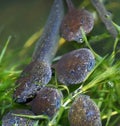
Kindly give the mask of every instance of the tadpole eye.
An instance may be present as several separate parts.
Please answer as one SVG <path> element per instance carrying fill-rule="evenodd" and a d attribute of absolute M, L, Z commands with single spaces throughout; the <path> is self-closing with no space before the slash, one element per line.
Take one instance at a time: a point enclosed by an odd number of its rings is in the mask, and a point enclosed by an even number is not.
<path fill-rule="evenodd" d="M 92 59 L 88 62 L 87 70 L 90 71 L 91 71 L 91 70 L 94 66 L 95 65 L 95 61 L 96 60 Z"/>

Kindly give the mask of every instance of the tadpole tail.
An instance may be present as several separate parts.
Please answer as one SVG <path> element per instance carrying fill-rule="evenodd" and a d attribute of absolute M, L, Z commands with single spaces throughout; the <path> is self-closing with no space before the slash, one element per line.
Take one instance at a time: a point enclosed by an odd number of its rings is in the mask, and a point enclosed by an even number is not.
<path fill-rule="evenodd" d="M 75 8 L 73 2 L 70 0 L 66 0 L 67 5 L 69 10 L 70 11 Z"/>
<path fill-rule="evenodd" d="M 62 0 L 54 0 L 54 2 L 52 6 L 52 8 L 50 12 L 50 14 L 46 23 L 45 28 L 41 36 L 41 37 L 36 44 L 35 50 L 34 50 L 32 58 L 34 60 L 36 59 L 42 61 L 40 60 L 47 62 L 51 64 L 52 60 L 55 55 L 58 48 L 59 40 L 60 36 L 59 31 L 60 25 L 64 15 L 64 11 L 63 2 Z"/>
<path fill-rule="evenodd" d="M 18 86 L 15 91 L 13 96 L 14 100 L 18 103 L 26 103 L 32 100 L 36 95 L 37 91 L 41 89 L 44 85 L 48 84 L 48 83 L 51 79 L 52 74 L 51 65 L 53 58 L 54 57 L 58 47 L 59 33 L 59 29 L 63 16 L 64 9 L 63 6 L 63 1 L 61 0 L 54 0 L 51 11 L 46 24 L 45 27 L 45 29 L 42 34 L 36 45 L 35 51 L 33 53 L 32 60 L 26 67 L 23 71 L 20 76 L 16 82 L 16 86 L 17 84 Z"/>
<path fill-rule="evenodd" d="M 102 21 L 105 25 L 105 26 L 108 31 L 113 37 L 114 38 L 116 38 L 118 34 L 118 33 L 113 24 L 111 19 L 109 17 L 108 12 L 103 4 L 104 3 L 102 3 L 98 0 L 91 0 L 92 5 L 94 6 L 100 17 Z"/>

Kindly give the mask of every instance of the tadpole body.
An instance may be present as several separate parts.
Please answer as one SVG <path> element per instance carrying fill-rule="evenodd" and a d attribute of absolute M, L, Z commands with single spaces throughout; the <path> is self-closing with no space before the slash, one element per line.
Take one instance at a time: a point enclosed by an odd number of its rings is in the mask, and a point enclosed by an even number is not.
<path fill-rule="evenodd" d="M 41 36 L 36 45 L 35 50 L 33 53 L 32 60 L 29 65 L 26 66 L 26 67 L 21 74 L 16 83 L 17 87 L 14 93 L 14 100 L 19 103 L 24 103 L 29 101 L 35 97 L 36 93 L 41 87 L 45 85 L 50 81 L 52 73 L 51 69 L 51 65 L 53 57 L 54 57 L 58 47 L 58 42 L 60 37 L 59 34 L 59 29 L 62 19 L 64 11 L 63 3 L 62 0 L 54 0 L 54 2 L 52 6 L 52 8 L 43 32 Z"/>
<path fill-rule="evenodd" d="M 76 9 L 73 4 L 71 0 L 66 0 L 66 1 L 68 7 L 68 11 L 63 20 L 61 26 L 61 36 L 67 40 L 67 41 L 71 41 L 73 40 L 78 42 L 82 42 L 82 41 L 83 36 L 82 38 L 81 28 L 82 28 L 86 34 L 90 32 L 93 28 L 94 24 L 94 20 L 92 14 L 88 11 L 85 9 Z"/>
<path fill-rule="evenodd" d="M 29 118 L 27 118 L 14 115 L 15 114 L 30 115 L 34 116 L 32 115 L 34 115 L 33 112 L 29 111 L 30 110 L 20 109 L 15 109 L 17 110 L 12 110 L 3 116 L 2 121 L 2 126 L 33 126 L 36 122 L 37 121 Z"/>
<path fill-rule="evenodd" d="M 100 112 L 98 107 L 92 99 L 89 98 L 91 97 L 84 95 L 79 95 L 78 97 L 72 104 L 69 111 L 69 115 L 68 117 L 70 124 L 70 126 L 102 126 L 101 120 L 100 117 Z"/>
<path fill-rule="evenodd" d="M 56 112 L 57 112 L 61 105 L 62 99 L 63 97 L 62 92 L 57 89 L 48 87 L 45 87 L 43 88 L 38 92 L 36 97 L 30 102 L 30 105 L 32 110 L 35 114 L 39 115 L 43 114 L 41 115 L 46 115 L 50 117 L 50 118 L 53 117 Z"/>
<path fill-rule="evenodd" d="M 61 59 L 55 64 L 56 75 L 59 81 L 60 82 L 67 85 L 74 84 L 78 84 L 84 81 L 84 80 L 93 67 L 94 67 L 95 63 L 95 59 L 93 54 L 89 49 L 85 48 L 83 48 L 75 50 L 63 55 Z"/>

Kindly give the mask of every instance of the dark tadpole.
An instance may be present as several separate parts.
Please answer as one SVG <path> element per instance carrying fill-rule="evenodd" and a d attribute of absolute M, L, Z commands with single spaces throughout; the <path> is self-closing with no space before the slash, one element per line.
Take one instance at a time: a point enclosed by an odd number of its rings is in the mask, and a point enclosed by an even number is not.
<path fill-rule="evenodd" d="M 99 0 L 91 0 L 92 5 L 94 6 L 100 17 L 105 26 L 108 31 L 112 36 L 112 37 L 116 38 L 118 35 L 118 33 L 114 26 L 112 21 L 107 10 L 106 9 L 103 3 Z"/>
<path fill-rule="evenodd" d="M 84 81 L 86 77 L 93 67 L 94 67 L 95 63 L 95 59 L 93 54 L 89 49 L 85 48 L 80 48 L 82 49 L 75 50 L 68 53 L 62 56 L 62 57 L 54 66 L 56 71 L 56 75 L 59 81 L 60 82 L 67 85 L 74 84 L 78 84 Z"/>
<path fill-rule="evenodd" d="M 37 43 L 34 51 L 33 54 L 31 63 L 25 68 L 18 79 L 16 83 L 16 87 L 17 86 L 13 96 L 15 101 L 19 103 L 24 103 L 28 102 L 35 97 L 37 91 L 43 86 L 44 86 L 50 81 L 52 73 L 51 68 L 51 64 L 54 56 L 55 56 L 58 47 L 59 37 L 60 39 L 59 30 L 64 13 L 64 9 L 62 0 L 54 0 L 51 11 L 46 24 L 43 33 Z"/>
<path fill-rule="evenodd" d="M 35 96 L 37 91 L 40 90 L 43 84 L 47 84 L 48 83 L 48 79 L 52 78 L 51 77 L 51 70 L 50 66 L 46 63 L 41 61 L 42 62 L 40 62 L 36 60 L 37 61 L 32 61 L 23 71 L 17 81 L 16 84 L 18 84 L 18 86 L 15 91 L 14 94 L 14 98 L 16 102 L 21 103 L 28 102 L 32 100 Z"/>
<path fill-rule="evenodd" d="M 50 117 L 51 118 L 53 117 L 56 112 L 57 112 L 61 105 L 63 97 L 62 92 L 57 89 L 49 87 L 45 87 L 43 88 L 39 91 L 34 99 L 29 103 L 33 112 L 38 115 L 46 115 Z"/>
<path fill-rule="evenodd" d="M 89 98 L 91 97 L 84 95 L 79 95 L 79 97 L 73 102 L 69 111 L 68 120 L 69 118 L 70 126 L 102 126 L 101 120 L 100 117 L 100 112 L 98 107 L 92 99 Z"/>
<path fill-rule="evenodd" d="M 66 0 L 67 5 L 68 7 L 68 11 L 62 22 L 60 32 L 61 32 L 61 36 L 67 40 L 70 41 L 74 40 L 78 42 L 82 42 L 82 37 L 81 28 L 83 29 L 86 34 L 90 32 L 93 28 L 94 24 L 94 20 L 92 14 L 88 11 L 84 9 L 76 9 L 73 4 L 71 0 Z"/>
<path fill-rule="evenodd" d="M 3 116 L 2 121 L 2 126 L 32 126 L 38 121 L 36 120 L 35 120 L 28 118 L 17 116 L 13 114 L 31 115 L 33 116 L 34 115 L 33 112 L 29 111 L 30 110 L 20 109 L 15 109 L 17 110 L 12 110 Z"/>

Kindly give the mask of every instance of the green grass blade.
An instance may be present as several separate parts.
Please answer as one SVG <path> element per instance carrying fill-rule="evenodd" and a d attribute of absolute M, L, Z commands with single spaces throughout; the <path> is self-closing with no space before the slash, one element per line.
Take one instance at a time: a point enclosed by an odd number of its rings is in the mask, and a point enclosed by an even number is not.
<path fill-rule="evenodd" d="M 6 42 L 6 43 L 0 55 L 0 64 L 2 61 L 3 57 L 5 53 L 9 43 L 12 37 L 13 36 L 9 36 L 7 41 Z"/>

